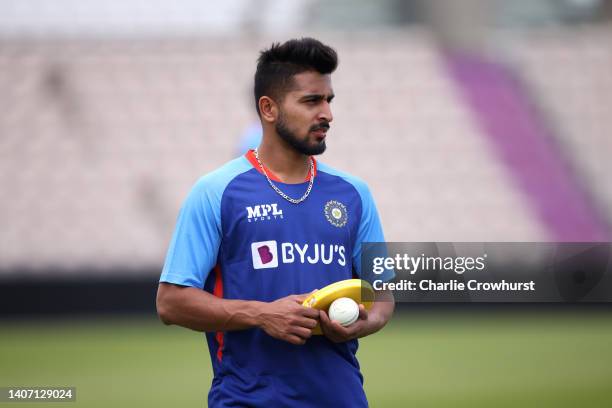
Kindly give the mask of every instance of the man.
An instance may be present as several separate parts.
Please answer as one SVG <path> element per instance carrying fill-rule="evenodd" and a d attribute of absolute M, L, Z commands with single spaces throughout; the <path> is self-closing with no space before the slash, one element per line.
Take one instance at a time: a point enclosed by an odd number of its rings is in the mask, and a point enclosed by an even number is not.
<path fill-rule="evenodd" d="M 239 406 L 258 407 L 367 407 L 362 378 L 356 357 L 357 339 L 380 330 L 391 317 L 394 305 L 390 293 L 377 293 L 377 300 L 368 313 L 361 304 L 359 320 L 346 328 L 331 321 L 326 313 L 300 305 L 308 294 L 331 283 L 361 275 L 361 241 L 385 241 L 370 191 L 362 181 L 317 162 L 312 156 L 324 153 L 326 134 L 332 121 L 330 103 L 334 97 L 330 75 L 338 64 L 335 50 L 313 39 L 305 38 L 274 45 L 260 55 L 255 76 L 255 99 L 263 130 L 263 139 L 260 147 L 201 178 L 194 187 L 182 207 L 160 280 L 157 301 L 158 312 L 163 322 L 206 332 L 214 373 L 208 401 L 211 407 Z M 320 322 L 324 335 L 312 336 L 312 329 Z"/>

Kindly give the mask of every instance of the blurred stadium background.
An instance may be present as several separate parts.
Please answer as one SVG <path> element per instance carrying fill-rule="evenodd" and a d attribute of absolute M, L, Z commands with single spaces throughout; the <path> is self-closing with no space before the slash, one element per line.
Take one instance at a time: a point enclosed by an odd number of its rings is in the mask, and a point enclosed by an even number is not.
<path fill-rule="evenodd" d="M 210 381 L 210 365 L 204 341 L 197 333 L 162 326 L 153 319 L 156 283 L 180 204 L 196 178 L 243 152 L 257 131 L 250 84 L 259 50 L 290 37 L 313 36 L 337 48 L 341 61 L 335 76 L 334 120 L 323 161 L 364 178 L 373 190 L 389 241 L 610 241 L 612 214 L 612 114 L 612 1 L 602 0 L 303 0 L 281 1 L 228 0 L 220 3 L 179 0 L 81 2 L 77 0 L 0 0 L 0 333 L 0 385 L 77 385 L 78 406 L 120 406 L 203 405 Z M 403 307 L 383 334 L 363 340 L 360 353 L 372 406 L 609 406 L 612 402 L 611 329 L 609 308 L 492 308 L 486 305 L 457 314 L 451 307 Z"/>

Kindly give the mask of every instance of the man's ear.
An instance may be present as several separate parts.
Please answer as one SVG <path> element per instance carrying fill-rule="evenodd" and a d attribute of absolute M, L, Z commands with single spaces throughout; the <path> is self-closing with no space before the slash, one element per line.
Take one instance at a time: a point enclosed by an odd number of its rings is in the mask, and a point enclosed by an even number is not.
<path fill-rule="evenodd" d="M 271 123 L 275 122 L 278 116 L 278 107 L 275 101 L 271 98 L 267 96 L 261 96 L 258 102 L 259 109 L 261 116 L 262 120 L 266 122 Z"/>

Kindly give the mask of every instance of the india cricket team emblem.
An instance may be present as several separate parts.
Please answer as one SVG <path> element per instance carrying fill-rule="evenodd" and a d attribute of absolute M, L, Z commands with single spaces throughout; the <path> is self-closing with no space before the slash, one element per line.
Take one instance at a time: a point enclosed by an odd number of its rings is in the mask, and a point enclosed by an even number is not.
<path fill-rule="evenodd" d="M 348 218 L 348 214 L 347 209 L 345 205 L 335 200 L 332 200 L 327 202 L 324 208 L 324 213 L 326 218 L 333 226 L 338 227 L 342 227 L 346 225 Z"/>

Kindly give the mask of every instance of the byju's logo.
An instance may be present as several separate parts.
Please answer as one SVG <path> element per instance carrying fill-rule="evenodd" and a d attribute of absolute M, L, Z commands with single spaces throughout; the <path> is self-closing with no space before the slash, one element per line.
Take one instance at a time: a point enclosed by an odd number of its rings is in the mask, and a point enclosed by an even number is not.
<path fill-rule="evenodd" d="M 256 242 L 251 244 L 252 255 L 253 265 L 254 269 L 259 269 L 274 268 L 278 267 L 277 241 L 264 241 L 262 242 Z"/>
<path fill-rule="evenodd" d="M 280 209 L 278 209 L 278 203 L 274 203 L 270 204 L 266 204 L 258 205 L 252 207 L 248 206 L 246 207 L 247 213 L 247 218 L 248 222 L 252 222 L 269 220 L 283 218 L 283 211 Z"/>
<path fill-rule="evenodd" d="M 254 269 L 277 268 L 279 263 L 286 264 L 309 264 L 314 265 L 319 264 L 328 265 L 335 263 L 343 267 L 347 265 L 346 258 L 346 251 L 344 245 L 318 243 L 312 244 L 306 243 L 302 244 L 286 242 L 277 243 L 277 241 L 262 241 L 251 244 L 252 257 Z"/>

